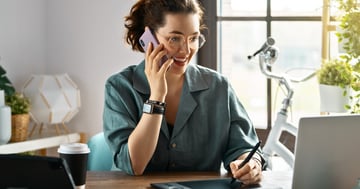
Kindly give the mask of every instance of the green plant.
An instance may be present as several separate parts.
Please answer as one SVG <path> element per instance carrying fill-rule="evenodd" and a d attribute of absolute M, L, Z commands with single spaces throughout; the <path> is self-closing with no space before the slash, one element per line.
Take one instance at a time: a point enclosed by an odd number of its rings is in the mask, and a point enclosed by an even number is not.
<path fill-rule="evenodd" d="M 360 112 L 360 71 L 360 62 L 359 62 L 353 66 L 353 71 L 354 69 L 353 76 L 352 85 L 351 83 L 352 92 L 350 96 L 349 95 L 350 100 L 350 104 L 346 105 L 345 108 L 351 112 L 349 113 L 355 114 L 359 114 Z"/>
<path fill-rule="evenodd" d="M 6 71 L 0 65 L 0 90 L 4 90 L 5 96 L 5 101 L 6 105 L 10 107 L 12 115 L 21 114 L 25 114 L 29 113 L 30 109 L 30 100 L 26 97 L 21 94 L 16 92 L 15 89 L 10 81 L 6 76 Z"/>
<path fill-rule="evenodd" d="M 29 113 L 31 107 L 29 99 L 23 95 L 19 93 L 15 93 L 11 95 L 7 95 L 5 98 L 5 101 L 6 105 L 10 107 L 12 115 L 21 114 L 25 114 Z"/>
<path fill-rule="evenodd" d="M 317 72 L 318 80 L 320 84 L 338 86 L 342 88 L 344 88 L 351 85 L 351 84 L 353 80 L 353 73 L 352 75 L 353 70 L 352 67 L 349 62 L 344 59 L 340 57 L 339 58 L 328 60 L 330 61 L 324 62 L 321 66 L 321 67 Z"/>
<path fill-rule="evenodd" d="M 359 114 L 360 112 L 360 94 L 357 90 L 355 94 L 354 94 L 349 97 L 351 102 L 351 104 L 345 105 L 345 109 L 349 110 L 351 114 Z"/>
<path fill-rule="evenodd" d="M 343 42 L 343 48 L 350 57 L 351 59 L 353 58 L 357 59 L 360 55 L 360 9 L 358 0 L 337 0 L 338 4 L 339 4 L 338 9 L 340 11 L 340 15 L 338 19 L 340 21 L 339 26 L 342 30 L 336 33 L 339 42 Z"/>
<path fill-rule="evenodd" d="M 15 89 L 10 81 L 6 76 L 6 72 L 2 67 L 0 64 L 0 89 L 3 90 L 4 90 L 5 95 L 13 95 L 11 94 L 15 93 Z"/>
<path fill-rule="evenodd" d="M 360 9 L 360 2 L 357 0 L 335 0 L 338 4 L 338 9 L 340 13 L 338 18 L 339 26 L 341 30 L 336 33 L 339 43 L 343 43 L 343 48 L 346 53 L 340 56 L 342 59 L 352 65 L 352 78 L 350 86 L 352 90 L 351 94 L 349 95 L 350 103 L 344 107 L 351 112 L 349 113 L 360 113 L 360 57 Z"/>

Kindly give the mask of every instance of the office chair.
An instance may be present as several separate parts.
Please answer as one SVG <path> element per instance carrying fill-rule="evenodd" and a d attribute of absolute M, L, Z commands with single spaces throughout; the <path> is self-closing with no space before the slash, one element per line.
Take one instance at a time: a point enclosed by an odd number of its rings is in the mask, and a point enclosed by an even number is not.
<path fill-rule="evenodd" d="M 88 157 L 88 162 L 87 167 L 89 171 L 107 171 L 111 170 L 112 164 L 112 153 L 110 149 L 105 140 L 103 131 L 91 137 L 87 144 L 88 144 L 89 147 L 91 152 L 90 153 Z"/>

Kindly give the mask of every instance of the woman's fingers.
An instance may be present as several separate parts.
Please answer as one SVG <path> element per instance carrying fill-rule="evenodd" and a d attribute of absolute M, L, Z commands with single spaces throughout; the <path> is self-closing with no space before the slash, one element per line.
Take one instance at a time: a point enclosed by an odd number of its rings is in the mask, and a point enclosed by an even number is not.
<path fill-rule="evenodd" d="M 160 62 L 162 58 L 162 57 L 166 56 L 167 52 L 164 48 L 163 44 L 161 44 L 155 48 L 153 48 L 153 44 L 149 44 L 145 55 L 146 56 L 145 61 L 146 59 L 146 67 L 150 70 L 158 71 L 160 67 Z"/>
<path fill-rule="evenodd" d="M 159 72 L 163 73 L 166 72 L 174 61 L 173 58 L 168 58 L 165 62 L 160 68 Z M 165 77 L 165 74 L 164 75 Z"/>
<path fill-rule="evenodd" d="M 166 56 L 167 52 L 163 45 L 162 44 L 155 48 L 154 49 L 152 44 L 150 44 L 145 55 L 145 74 L 149 83 L 151 95 L 151 98 L 156 99 L 160 99 L 163 101 L 167 93 L 167 85 L 165 75 L 167 68 L 166 70 L 162 69 L 161 69 L 159 64 L 162 58 L 162 57 Z M 170 67 L 169 66 L 172 62 L 172 60 L 168 60 L 162 67 L 166 68 Z"/>
<path fill-rule="evenodd" d="M 256 184 L 260 183 L 260 182 L 262 178 L 261 169 L 257 168 L 256 164 L 252 169 L 250 165 L 248 168 L 249 168 L 249 171 L 245 174 L 239 178 L 243 183 L 248 185 L 249 184 Z"/>
<path fill-rule="evenodd" d="M 153 60 L 154 62 L 153 64 L 154 68 L 156 64 L 156 68 L 160 68 L 162 63 L 161 64 L 161 60 L 162 62 L 164 55 L 166 58 L 167 52 L 166 50 L 161 50 L 161 52 L 160 50 L 154 58 Z M 158 69 L 155 70 L 158 71 Z"/>
<path fill-rule="evenodd" d="M 150 54 L 152 53 L 152 47 L 153 49 L 152 44 L 153 43 L 149 43 L 145 53 L 145 70 L 151 70 L 152 66 L 152 62 L 150 58 Z"/>
<path fill-rule="evenodd" d="M 262 172 L 261 167 L 259 167 L 258 163 L 257 163 L 253 160 L 251 160 L 242 167 L 239 169 L 237 169 L 237 166 L 243 161 L 239 160 L 237 160 L 230 164 L 230 165 L 232 172 L 234 178 L 236 178 L 245 184 L 257 184 L 261 181 L 262 177 Z"/>

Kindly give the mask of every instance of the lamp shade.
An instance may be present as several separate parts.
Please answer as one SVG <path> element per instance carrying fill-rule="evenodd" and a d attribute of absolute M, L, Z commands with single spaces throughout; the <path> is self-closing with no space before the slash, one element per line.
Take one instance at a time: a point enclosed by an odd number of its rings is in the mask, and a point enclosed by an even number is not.
<path fill-rule="evenodd" d="M 31 109 L 30 114 L 33 120 L 37 123 L 51 124 L 66 123 L 70 121 L 78 112 L 81 105 L 80 100 L 80 91 L 77 86 L 66 73 L 65 74 L 51 75 L 32 75 L 28 81 L 25 84 L 23 88 L 23 94 L 30 99 L 31 105 Z"/>

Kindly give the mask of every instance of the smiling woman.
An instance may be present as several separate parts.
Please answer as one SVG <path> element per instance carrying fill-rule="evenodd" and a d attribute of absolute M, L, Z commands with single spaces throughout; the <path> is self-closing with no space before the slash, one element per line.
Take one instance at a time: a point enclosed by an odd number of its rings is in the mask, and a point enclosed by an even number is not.
<path fill-rule="evenodd" d="M 119 73 L 113 75 L 107 80 L 105 88 L 104 125 L 104 134 L 107 141 L 114 154 L 114 166 L 132 175 L 140 175 L 145 172 L 158 171 L 219 171 L 221 164 L 237 178 L 247 184 L 260 183 L 264 163 L 261 149 L 257 150 L 253 159 L 240 168 L 239 166 L 258 141 L 253 125 L 241 103 L 236 96 L 232 87 L 226 78 L 213 70 L 197 65 L 189 64 L 203 44 L 205 40 L 202 33 L 205 28 L 203 21 L 203 9 L 197 0 L 139 0 L 132 8 L 126 19 L 126 39 L 135 51 L 144 52 L 144 61 L 136 65 L 130 66 Z M 146 49 L 142 49 L 138 39 L 149 29 L 160 45 L 150 44 Z M 157 66 L 163 56 L 167 55 L 168 59 L 161 67 Z"/>

